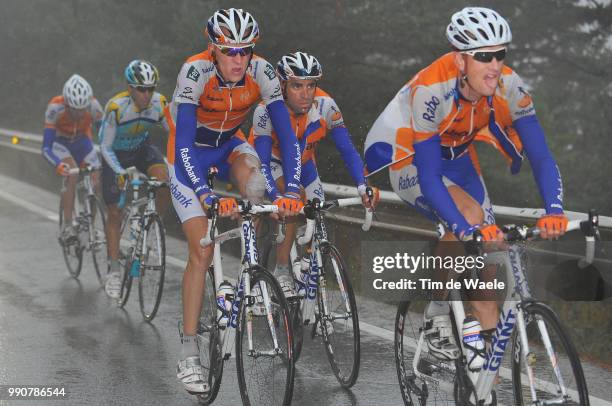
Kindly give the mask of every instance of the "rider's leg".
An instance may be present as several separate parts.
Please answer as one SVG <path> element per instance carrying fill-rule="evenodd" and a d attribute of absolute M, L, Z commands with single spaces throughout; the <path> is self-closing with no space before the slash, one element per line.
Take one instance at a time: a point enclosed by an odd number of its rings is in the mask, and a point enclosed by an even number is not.
<path fill-rule="evenodd" d="M 161 188 L 156 191 L 156 208 L 159 215 L 163 218 L 167 211 L 170 204 L 170 192 L 168 188 Z M 160 181 L 167 182 L 169 178 L 167 168 L 165 164 L 154 164 L 148 168 L 147 175 L 150 177 L 154 177 Z"/>
<path fill-rule="evenodd" d="M 64 178 L 64 185 L 61 197 L 61 200 L 63 208 L 63 212 L 64 224 L 68 226 L 72 224 L 75 194 L 77 181 L 78 181 L 78 175 L 74 174 Z M 61 160 L 70 166 L 70 168 L 76 168 L 77 166 L 75 160 L 71 157 L 67 157 Z"/>
<path fill-rule="evenodd" d="M 121 209 L 117 206 L 120 198 L 120 191 L 117 182 L 116 175 L 112 168 L 104 161 L 102 164 L 102 186 L 103 198 L 107 207 L 106 231 L 107 245 L 109 259 L 110 273 L 117 273 L 120 271 L 118 262 L 119 256 L 120 230 L 120 226 L 122 213 Z"/>
<path fill-rule="evenodd" d="M 260 162 L 256 155 L 249 152 L 244 152 L 236 156 L 231 163 L 231 178 L 237 186 L 241 196 L 245 197 L 255 203 L 262 203 L 265 192 L 265 178 L 261 172 L 260 167 Z"/>

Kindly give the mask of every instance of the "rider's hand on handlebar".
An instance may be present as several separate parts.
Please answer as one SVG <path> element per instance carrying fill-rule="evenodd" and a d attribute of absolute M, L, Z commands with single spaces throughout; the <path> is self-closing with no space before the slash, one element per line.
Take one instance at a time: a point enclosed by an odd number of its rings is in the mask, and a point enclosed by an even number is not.
<path fill-rule="evenodd" d="M 485 252 L 501 250 L 505 248 L 504 235 L 497 225 L 493 224 L 489 224 L 485 225 L 476 225 L 471 227 L 461 235 L 461 241 L 474 241 L 474 234 L 477 230 L 481 237 L 482 241 L 487 243 L 483 248 Z"/>
<path fill-rule="evenodd" d="M 238 201 L 234 198 L 220 198 L 219 201 L 219 210 L 218 214 L 222 217 L 231 217 L 232 219 L 236 219 L 239 217 L 238 208 Z"/>
<path fill-rule="evenodd" d="M 273 204 L 279 208 L 279 213 L 281 217 L 288 216 L 293 216 L 297 215 L 304 205 L 299 195 L 296 195 L 292 193 L 288 193 L 283 196 L 279 196 L 274 200 Z"/>
<path fill-rule="evenodd" d="M 363 205 L 365 208 L 369 208 L 374 209 L 376 206 L 380 199 L 380 192 L 378 188 L 364 185 L 360 185 L 358 188 L 358 192 L 362 199 Z"/>
<path fill-rule="evenodd" d="M 536 223 L 536 227 L 540 230 L 540 237 L 544 239 L 556 239 L 563 235 L 566 231 L 568 223 L 567 217 L 563 214 L 547 214 L 539 218 Z"/>
<path fill-rule="evenodd" d="M 56 167 L 56 173 L 60 176 L 69 176 L 70 165 L 64 162 L 60 162 Z"/>
<path fill-rule="evenodd" d="M 118 174 L 116 178 L 117 180 L 117 185 L 120 190 L 121 190 L 125 189 L 127 180 L 127 175 L 125 174 Z"/>

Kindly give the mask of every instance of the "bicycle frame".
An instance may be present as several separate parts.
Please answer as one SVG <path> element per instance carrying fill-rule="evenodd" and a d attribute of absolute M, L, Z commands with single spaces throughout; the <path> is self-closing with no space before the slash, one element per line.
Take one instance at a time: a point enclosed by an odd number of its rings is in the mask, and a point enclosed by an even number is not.
<path fill-rule="evenodd" d="M 511 244 L 508 250 L 488 254 L 486 264 L 492 264 L 503 265 L 507 273 L 512 275 L 507 280 L 506 299 L 503 304 L 490 347 L 486 351 L 484 364 L 481 370 L 477 372 L 468 371 L 466 362 L 461 363 L 474 387 L 477 400 L 486 400 L 493 388 L 505 352 L 511 344 L 512 335 L 516 327 L 520 346 L 520 355 L 524 361 L 532 399 L 535 403 L 537 397 L 536 388 L 539 384 L 534 376 L 532 367 L 528 361 L 528 357 L 530 353 L 523 304 L 531 300 L 532 296 L 526 281 L 523 264 L 521 259 L 523 247 L 517 244 Z M 537 325 L 556 377 L 558 384 L 555 390 L 564 398 L 568 396 L 568 389 L 565 385 L 545 323 L 537 319 Z M 421 353 L 424 348 L 424 332 L 421 331 L 412 366 L 416 376 L 441 388 L 445 391 L 451 393 L 454 389 L 452 384 L 422 373 L 417 368 Z M 455 325 L 460 336 L 462 335 L 462 328 L 465 317 L 465 310 L 458 290 L 452 290 L 449 297 Z M 571 222 L 567 229 L 568 231 L 581 228 L 579 222 Z M 463 354 L 467 354 L 462 338 L 457 337 Z M 452 372 L 456 372 L 453 364 L 443 364 Z M 587 261 L 591 261 L 590 254 L 587 250 Z"/>
<path fill-rule="evenodd" d="M 221 245 L 226 242 L 237 238 L 241 238 L 241 268 L 236 292 L 226 326 L 221 326 L 221 340 L 225 361 L 234 354 L 235 333 L 238 326 L 238 314 L 242 300 L 248 300 L 250 305 L 254 305 L 255 299 L 251 294 L 251 270 L 259 264 L 259 255 L 256 244 L 256 232 L 250 213 L 242 216 L 241 226 L 217 235 L 216 225 L 209 220 L 209 227 L 213 224 L 214 245 L 213 254 L 214 279 L 215 283 L 214 289 L 215 293 L 224 279 L 221 256 Z M 269 354 L 255 353 L 254 349 L 251 326 L 247 326 L 248 347 L 250 355 L 275 355 L 279 353 L 280 349 L 273 318 L 270 297 L 266 285 L 262 284 L 260 286 L 266 312 L 267 320 L 274 345 L 274 350 Z M 247 323 L 250 323 L 252 308 L 247 306 Z M 222 310 L 217 307 L 217 320 L 222 319 Z M 202 240 L 202 246 L 208 243 Z"/>
<path fill-rule="evenodd" d="M 76 168 L 69 169 L 69 175 L 77 176 L 82 173 L 83 174 L 82 178 L 77 182 L 75 190 L 75 196 L 73 210 L 73 221 L 78 220 L 84 223 L 79 225 L 87 228 L 89 236 L 89 240 L 84 244 L 88 250 L 91 248 L 89 243 L 95 240 L 93 227 L 90 226 L 90 220 L 92 216 L 92 209 L 90 205 L 90 197 L 95 195 L 95 193 L 91 176 L 94 169 L 88 167 L 84 169 Z M 62 189 L 62 191 L 65 190 L 65 182 Z"/>

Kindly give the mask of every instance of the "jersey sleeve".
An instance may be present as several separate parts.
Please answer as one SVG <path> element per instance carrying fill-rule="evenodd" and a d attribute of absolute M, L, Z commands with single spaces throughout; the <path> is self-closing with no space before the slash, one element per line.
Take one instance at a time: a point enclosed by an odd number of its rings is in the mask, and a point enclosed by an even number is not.
<path fill-rule="evenodd" d="M 505 95 L 513 122 L 523 117 L 532 116 L 536 114 L 534 105 L 531 96 L 528 92 L 524 83 L 517 73 L 513 72 L 504 78 Z"/>
<path fill-rule="evenodd" d="M 268 62 L 260 58 L 258 58 L 252 62 L 253 76 L 260 90 L 262 99 L 265 105 L 268 105 L 279 100 L 283 100 L 280 83 L 277 77 L 274 67 Z"/>
<path fill-rule="evenodd" d="M 336 128 L 345 126 L 342 114 L 335 100 L 330 97 L 326 97 L 325 100 L 323 115 L 327 124 L 328 130 L 332 130 Z"/>
<path fill-rule="evenodd" d="M 177 86 L 175 92 L 173 101 L 178 104 L 184 103 L 198 105 L 199 103 L 199 99 L 203 91 L 206 78 L 201 69 L 201 63 L 198 59 L 194 61 L 184 63 L 179 73 L 177 80 Z"/>
<path fill-rule="evenodd" d="M 167 100 L 165 96 L 160 94 L 159 97 L 159 107 L 158 105 L 159 110 L 158 115 L 159 113 L 158 120 L 158 121 L 167 133 L 169 130 L 169 125 L 168 125 L 164 111 L 168 104 Z"/>
<path fill-rule="evenodd" d="M 60 111 L 60 110 L 62 106 L 61 105 L 56 103 L 50 102 L 47 107 L 45 114 L 45 128 L 55 128 Z"/>
<path fill-rule="evenodd" d="M 411 105 L 411 124 L 415 134 L 415 142 L 419 142 L 428 139 L 439 132 L 439 126 L 443 119 L 443 114 L 441 106 L 441 100 L 426 87 L 416 87 Z"/>
<path fill-rule="evenodd" d="M 107 106 L 102 124 L 99 131 L 100 147 L 103 158 L 106 162 L 113 170 L 116 174 L 124 174 L 125 170 L 120 163 L 112 147 L 115 139 L 118 119 L 117 115 L 118 113 L 118 109 L 115 103 L 110 102 Z"/>
<path fill-rule="evenodd" d="M 260 104 L 256 108 L 254 112 L 253 119 L 253 129 L 255 137 L 262 136 L 271 136 L 273 127 L 270 118 L 270 116 L 265 106 Z"/>

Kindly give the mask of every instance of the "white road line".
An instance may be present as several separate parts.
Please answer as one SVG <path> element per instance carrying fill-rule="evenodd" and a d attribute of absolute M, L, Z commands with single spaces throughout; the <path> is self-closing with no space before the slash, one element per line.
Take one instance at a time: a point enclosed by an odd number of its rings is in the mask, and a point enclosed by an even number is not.
<path fill-rule="evenodd" d="M 42 216 L 47 219 L 56 222 L 59 220 L 59 215 L 45 208 L 26 201 L 19 197 L 5 191 L 0 191 L 0 198 L 1 198 Z M 394 342 L 394 332 L 362 321 L 359 321 L 360 330 L 383 339 Z M 167 255 L 165 260 L 170 264 L 182 268 L 186 268 L 186 261 Z M 612 402 L 601 399 L 591 395 L 589 398 L 592 405 L 601 406 L 612 406 Z M 500 375 L 506 379 L 512 381 L 511 370 L 500 366 Z M 557 389 L 551 382 L 541 381 L 538 386 L 539 388 L 547 391 L 551 388 Z M 522 379 L 528 379 L 525 375 Z M 394 318 L 389 319 L 394 321 Z M 413 345 L 414 349 L 417 347 Z"/>

